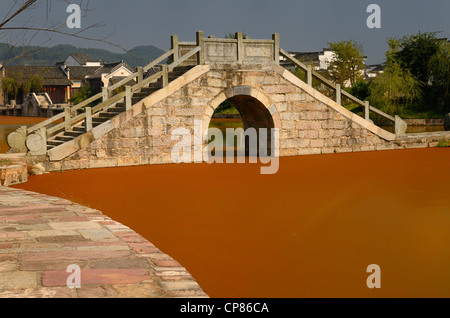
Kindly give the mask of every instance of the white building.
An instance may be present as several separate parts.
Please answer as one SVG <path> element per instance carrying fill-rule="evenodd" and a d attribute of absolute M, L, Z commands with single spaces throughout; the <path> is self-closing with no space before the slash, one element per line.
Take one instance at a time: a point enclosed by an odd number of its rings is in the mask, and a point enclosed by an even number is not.
<path fill-rule="evenodd" d="M 81 66 L 90 67 L 101 66 L 101 62 L 100 61 L 96 61 L 91 58 L 87 54 L 83 53 L 71 53 L 64 62 L 57 63 L 57 65 L 74 66 Z"/>
<path fill-rule="evenodd" d="M 313 52 L 294 52 L 292 51 L 288 52 L 291 56 L 303 63 L 307 65 L 312 65 L 314 70 L 318 71 L 323 70 L 327 70 L 330 63 L 334 60 L 335 56 L 334 51 L 329 48 L 324 48 L 323 51 Z M 280 64 L 289 67 L 287 64 L 290 64 L 288 60 L 284 57 L 280 57 Z"/>

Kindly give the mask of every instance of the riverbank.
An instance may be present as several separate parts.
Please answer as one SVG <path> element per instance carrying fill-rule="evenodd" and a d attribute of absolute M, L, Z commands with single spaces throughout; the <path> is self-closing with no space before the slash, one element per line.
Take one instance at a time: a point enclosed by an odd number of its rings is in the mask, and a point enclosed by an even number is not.
<path fill-rule="evenodd" d="M 183 266 L 160 250 L 147 240 L 126 226 L 109 218 L 98 210 L 77 204 L 69 200 L 37 193 L 0 186 L 0 297 L 5 298 L 21 297 L 70 298 L 117 298 L 208 297 Z M 72 272 L 67 272 L 68 265 L 77 264 L 81 270 L 81 288 L 68 288 L 67 279 Z"/>
<path fill-rule="evenodd" d="M 45 117 L 32 117 L 10 116 L 0 116 L 0 153 L 4 153 L 9 150 L 9 146 L 7 143 L 7 137 L 10 133 L 15 131 L 19 127 L 23 125 L 28 126 L 36 124 L 44 120 L 49 119 Z"/>

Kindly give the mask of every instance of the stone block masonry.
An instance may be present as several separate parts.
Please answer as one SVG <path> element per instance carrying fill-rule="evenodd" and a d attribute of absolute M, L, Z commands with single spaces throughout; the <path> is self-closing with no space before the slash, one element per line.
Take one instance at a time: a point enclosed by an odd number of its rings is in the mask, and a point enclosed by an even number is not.
<path fill-rule="evenodd" d="M 177 128 L 186 128 L 194 134 L 194 120 L 201 120 L 203 132 L 207 130 L 214 111 L 222 102 L 228 99 L 232 100 L 240 112 L 245 127 L 266 128 L 279 128 L 280 144 L 279 155 L 284 156 L 398 149 L 417 147 L 432 147 L 442 139 L 450 139 L 450 133 L 438 133 L 427 135 L 417 135 L 397 136 L 354 114 L 305 83 L 279 65 L 233 65 L 214 64 L 196 66 L 160 90 L 137 103 L 129 110 L 104 123 L 105 129 L 99 126 L 93 137 L 87 133 L 89 142 L 76 141 L 79 150 L 66 157 L 51 157 L 44 164 L 47 171 L 152 164 L 172 163 L 171 152 L 177 141 L 172 139 L 172 131 Z"/>
<path fill-rule="evenodd" d="M 156 298 L 187 297 L 208 297 L 187 270 L 144 238 L 127 227 L 107 217 L 99 211 L 76 204 L 67 200 L 22 190 L 0 187 L 0 298 L 91 298 Z M 67 287 L 66 282 L 69 275 L 66 270 L 70 264 L 77 264 L 81 270 L 81 288 L 71 289 Z"/>

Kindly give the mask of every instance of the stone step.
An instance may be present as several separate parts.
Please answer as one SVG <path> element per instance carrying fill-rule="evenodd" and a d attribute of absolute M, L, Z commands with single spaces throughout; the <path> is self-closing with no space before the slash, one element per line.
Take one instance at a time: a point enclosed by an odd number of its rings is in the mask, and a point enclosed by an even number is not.
<path fill-rule="evenodd" d="M 143 98 L 147 96 L 141 97 L 143 96 L 133 96 L 132 99 L 132 103 L 133 105 L 137 103 L 143 99 Z"/>
<path fill-rule="evenodd" d="M 78 131 L 72 130 L 74 131 L 68 131 L 64 132 L 64 135 L 67 136 L 77 137 L 83 134 L 85 132 L 83 131 Z M 76 127 L 71 128 L 73 129 Z"/>
<path fill-rule="evenodd" d="M 56 135 L 55 140 L 65 142 L 75 139 L 74 138 L 73 136 L 69 136 L 59 135 L 61 136 L 57 136 Z"/>
<path fill-rule="evenodd" d="M 85 133 L 86 129 L 85 122 L 78 126 L 74 127 L 73 126 L 71 131 L 64 132 L 64 134 L 56 137 L 52 140 L 48 140 L 48 150 L 60 145 L 77 137 Z M 125 111 L 125 106 L 124 102 L 118 102 L 115 106 L 111 107 L 92 118 L 92 126 L 95 127 Z M 133 94 L 132 101 L 133 105 L 162 88 L 162 78 L 160 78 L 155 82 L 151 83 L 146 87 L 142 88 L 140 91 Z M 168 74 L 168 81 L 171 82 L 181 76 L 195 66 L 183 66 L 174 68 L 174 70 Z"/>
<path fill-rule="evenodd" d="M 141 89 L 141 91 L 145 91 L 147 89 L 151 89 L 155 88 L 158 89 L 162 88 L 162 82 L 160 83 L 156 82 L 154 83 L 150 83 L 148 87 L 145 87 Z"/>
<path fill-rule="evenodd" d="M 93 125 L 96 124 L 100 124 L 105 122 L 110 119 L 106 117 L 94 117 L 96 118 L 92 118 L 92 121 Z"/>
<path fill-rule="evenodd" d="M 133 95 L 140 94 L 145 94 L 143 95 L 148 96 L 152 94 L 162 88 L 148 88 L 141 90 L 141 92 L 140 93 L 136 93 Z"/>
<path fill-rule="evenodd" d="M 152 92 L 146 92 L 136 93 L 132 96 L 135 98 L 141 98 L 141 99 L 145 98 L 149 96 L 156 91 L 156 90 Z"/>
<path fill-rule="evenodd" d="M 82 127 L 75 127 L 71 128 L 76 132 L 79 132 L 84 133 L 86 131 L 85 127 L 84 123 Z"/>
<path fill-rule="evenodd" d="M 114 113 L 120 113 L 124 111 L 125 111 L 125 107 L 110 107 L 112 108 L 108 108 L 105 112 L 101 112 L 103 113 L 107 112 Z"/>
<path fill-rule="evenodd" d="M 48 146 L 58 146 L 64 143 L 63 141 L 57 140 L 48 140 L 47 143 Z"/>
<path fill-rule="evenodd" d="M 168 75 L 170 79 L 170 77 L 174 78 L 172 77 L 177 77 L 181 76 L 187 72 L 183 71 L 177 71 L 179 72 L 172 71 L 174 72 L 170 72 Z"/>
<path fill-rule="evenodd" d="M 111 111 L 107 112 L 103 112 L 99 114 L 99 117 L 105 118 L 109 118 L 107 119 L 114 117 L 119 114 L 121 113 L 119 112 L 114 112 Z"/>
<path fill-rule="evenodd" d="M 194 67 L 195 67 L 194 65 L 190 65 L 188 66 L 178 66 L 173 69 L 172 72 L 177 72 L 181 71 L 186 72 L 193 68 Z"/>

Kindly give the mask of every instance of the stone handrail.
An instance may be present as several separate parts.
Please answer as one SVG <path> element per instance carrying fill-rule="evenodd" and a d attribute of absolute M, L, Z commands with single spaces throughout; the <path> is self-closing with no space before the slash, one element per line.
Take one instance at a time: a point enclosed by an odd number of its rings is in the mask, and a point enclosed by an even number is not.
<path fill-rule="evenodd" d="M 61 119 L 65 117 L 65 113 L 60 113 L 33 126 L 27 129 L 28 133 L 31 133 L 49 125 L 53 124 L 56 121 Z M 70 108 L 71 111 L 75 111 L 84 107 L 92 102 L 93 102 L 102 97 L 102 93 L 99 93 L 95 95 L 76 105 Z"/>
<path fill-rule="evenodd" d="M 50 125 L 57 121 L 66 117 L 65 113 L 60 113 L 50 118 L 27 129 L 28 134 Z M 70 107 L 70 111 L 74 112 L 105 96 L 103 92 L 97 94 L 74 106 Z M 112 86 L 107 88 L 108 92 L 111 92 L 116 89 L 123 86 L 132 80 L 139 76 L 139 72 L 132 73 L 133 74 L 117 83 Z M 153 67 L 168 57 L 173 54 L 173 50 L 170 50 L 151 62 L 143 68 L 143 71 L 148 71 L 152 67 Z"/>
<path fill-rule="evenodd" d="M 306 81 L 308 85 L 312 86 L 312 78 L 315 78 L 336 92 L 336 103 L 341 104 L 342 95 L 346 97 L 357 104 L 364 107 L 364 117 L 366 120 L 370 120 L 369 116 L 369 112 L 371 111 L 393 122 L 394 124 L 394 130 L 396 130 L 397 121 L 400 120 L 398 116 L 394 117 L 372 106 L 370 106 L 368 101 L 362 101 L 344 90 L 342 90 L 340 85 L 333 82 L 327 79 L 314 70 L 312 68 L 310 65 L 306 65 L 293 57 L 289 53 L 284 50 L 280 48 L 280 54 L 296 66 L 306 72 Z"/>
<path fill-rule="evenodd" d="M 108 91 L 111 92 L 116 89 L 125 85 L 140 75 L 139 71 L 132 74 L 126 78 L 121 80 L 115 84 L 109 87 L 108 86 Z M 148 70 L 164 60 L 170 56 L 173 55 L 173 50 L 170 50 L 165 53 L 150 63 L 143 67 L 143 72 L 147 72 Z"/>
<path fill-rule="evenodd" d="M 179 55 L 195 47 L 201 47 L 196 61 L 192 58 L 189 62 L 196 65 L 209 64 L 279 64 L 279 35 L 274 33 L 272 39 L 252 39 L 243 36 L 242 32 L 236 32 L 235 38 L 224 39 L 212 37 L 205 37 L 203 31 L 196 32 L 196 42 L 177 42 L 176 49 Z"/>
<path fill-rule="evenodd" d="M 172 69 L 180 65 L 188 59 L 197 53 L 201 51 L 201 47 L 199 46 L 197 46 L 189 52 L 185 54 L 180 58 L 172 63 L 168 66 L 169 71 L 170 71 L 174 70 Z"/>
<path fill-rule="evenodd" d="M 14 151 L 26 152 L 28 145 L 27 138 L 38 134 L 43 141 L 42 144 L 43 149 L 32 151 L 36 154 L 41 154 L 46 153 L 46 145 L 49 138 L 63 130 L 68 130 L 74 125 L 84 120 L 86 121 L 86 131 L 92 130 L 92 117 L 98 113 L 115 104 L 121 100 L 125 99 L 125 110 L 131 109 L 132 99 L 132 94 L 154 81 L 162 77 L 163 87 L 168 84 L 168 72 L 173 70 L 177 66 L 184 62 L 189 58 L 201 51 L 201 48 L 197 46 L 179 58 L 177 38 L 173 35 L 172 40 L 172 48 L 142 68 L 138 68 L 138 71 L 108 88 L 104 88 L 101 92 L 72 107 L 66 107 L 63 112 L 56 115 L 28 128 L 23 126 L 15 132 L 10 134 L 12 138 L 8 137 L 8 142 Z M 147 71 L 172 55 L 174 61 L 169 65 L 163 65 L 163 70 L 144 79 L 142 74 Z M 112 91 L 123 86 L 125 91 L 112 96 Z M 86 107 L 91 103 L 103 98 L 101 103 L 93 107 Z M 134 86 L 125 85 L 137 78 L 137 82 Z M 80 114 L 73 116 L 79 109 L 86 109 Z M 54 123 L 62 119 L 62 123 L 56 124 Z M 14 145 L 11 145 L 10 139 Z"/>
<path fill-rule="evenodd" d="M 65 117 L 64 122 L 47 129 L 47 138 L 58 132 L 79 122 L 86 119 L 90 120 L 91 118 L 86 117 L 90 117 L 120 101 L 126 98 L 126 111 L 131 107 L 130 101 L 133 93 L 139 90 L 162 77 L 163 79 L 163 87 L 167 85 L 168 81 L 168 71 L 171 70 L 201 50 L 198 46 L 188 53 L 184 55 L 180 58 L 173 62 L 168 66 L 164 65 L 162 71 L 159 72 L 135 84 L 125 91 L 117 94 L 91 108 L 91 111 L 85 112 L 72 118 L 69 112 L 73 112 L 76 108 L 70 108 L 64 114 L 63 112 L 61 118 Z M 148 65 L 147 70 L 154 66 L 161 61 L 165 59 L 173 53 L 173 50 L 170 50 Z M 126 84 L 130 80 L 126 80 L 122 85 Z M 81 108 L 77 104 L 77 109 Z M 101 93 L 97 95 L 102 95 Z"/>

